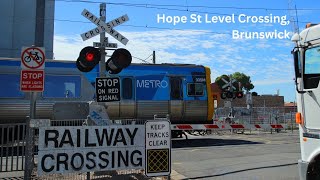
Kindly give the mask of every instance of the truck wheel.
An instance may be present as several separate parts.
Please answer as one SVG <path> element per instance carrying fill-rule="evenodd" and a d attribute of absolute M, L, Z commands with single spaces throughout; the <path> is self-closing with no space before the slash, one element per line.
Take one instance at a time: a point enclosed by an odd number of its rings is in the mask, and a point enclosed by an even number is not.
<path fill-rule="evenodd" d="M 320 156 L 319 156 L 312 161 L 311 162 L 308 167 L 307 176 L 307 180 L 313 180 L 320 179 Z"/>

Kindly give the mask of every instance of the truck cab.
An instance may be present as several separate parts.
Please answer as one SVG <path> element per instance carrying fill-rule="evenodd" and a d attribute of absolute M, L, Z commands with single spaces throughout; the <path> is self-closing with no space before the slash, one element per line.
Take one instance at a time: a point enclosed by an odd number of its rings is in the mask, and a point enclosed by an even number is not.
<path fill-rule="evenodd" d="M 319 84 L 320 80 L 320 25 L 308 24 L 302 32 L 293 36 L 291 40 L 295 43 L 295 47 L 292 51 L 294 59 L 295 77 L 296 87 L 297 107 L 296 122 L 299 126 L 300 145 L 301 151 L 301 156 L 298 162 L 300 179 L 320 179 L 320 88 Z"/>

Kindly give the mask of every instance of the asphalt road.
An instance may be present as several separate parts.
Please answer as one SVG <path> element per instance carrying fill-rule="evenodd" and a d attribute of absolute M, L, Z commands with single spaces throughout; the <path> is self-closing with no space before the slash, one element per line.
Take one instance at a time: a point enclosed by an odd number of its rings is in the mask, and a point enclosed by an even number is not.
<path fill-rule="evenodd" d="M 271 180 L 286 180 L 299 179 L 297 164 L 300 155 L 298 131 L 291 133 L 291 131 L 286 132 L 269 134 L 269 132 L 246 134 L 234 134 L 226 133 L 222 135 L 194 136 L 188 136 L 189 140 L 181 139 L 172 140 L 172 179 L 220 179 L 227 180 L 231 179 L 238 180 L 258 180 L 262 179 Z M 23 177 L 23 171 L 20 172 L 0 173 L 0 179 L 4 177 Z"/>
<path fill-rule="evenodd" d="M 262 179 L 275 180 L 286 180 L 299 179 L 297 164 L 300 154 L 298 130 L 291 134 L 291 131 L 270 134 L 270 132 L 262 132 L 264 133 L 253 132 L 250 134 L 233 134 L 228 133 L 224 135 L 194 136 L 189 136 L 189 140 L 181 139 L 172 141 L 172 169 L 175 171 L 172 175 L 172 179 L 221 179 L 225 180 L 232 179 L 246 179 L 258 180 Z"/>

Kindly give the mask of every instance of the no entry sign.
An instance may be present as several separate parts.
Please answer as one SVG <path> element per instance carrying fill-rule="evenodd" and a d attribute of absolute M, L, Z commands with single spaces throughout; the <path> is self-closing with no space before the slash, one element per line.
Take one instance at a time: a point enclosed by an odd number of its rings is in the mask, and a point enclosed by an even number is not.
<path fill-rule="evenodd" d="M 43 92 L 44 90 L 44 71 L 42 70 L 23 70 L 21 71 L 20 86 L 20 90 L 26 92 L 31 92 L 29 91 L 38 92 Z"/>

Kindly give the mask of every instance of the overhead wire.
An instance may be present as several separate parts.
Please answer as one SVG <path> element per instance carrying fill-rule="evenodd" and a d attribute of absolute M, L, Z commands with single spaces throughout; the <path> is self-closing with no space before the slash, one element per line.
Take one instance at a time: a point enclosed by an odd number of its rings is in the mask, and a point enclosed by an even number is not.
<path fill-rule="evenodd" d="M 148 58 L 144 59 L 143 59 L 133 56 L 132 57 L 142 61 L 142 62 L 150 64 L 151 63 L 145 60 Z M 148 59 L 150 57 L 149 55 Z"/>
<path fill-rule="evenodd" d="M 255 7 L 246 7 L 226 6 L 216 6 L 196 5 L 189 5 L 191 4 L 184 5 L 164 4 L 160 4 L 138 3 L 117 2 L 115 2 L 117 3 L 100 1 L 79 0 L 56 0 L 54 1 L 67 2 L 72 2 L 91 3 L 105 3 L 111 5 L 127 6 L 140 7 L 145 7 L 147 8 L 155 6 L 156 7 L 178 7 L 187 8 L 187 10 L 192 7 L 193 8 L 199 8 L 218 9 L 229 9 L 248 10 L 260 10 L 279 11 L 296 10 L 301 11 L 320 11 L 320 8 L 300 8 L 295 9 L 281 8 L 275 8 Z"/>

